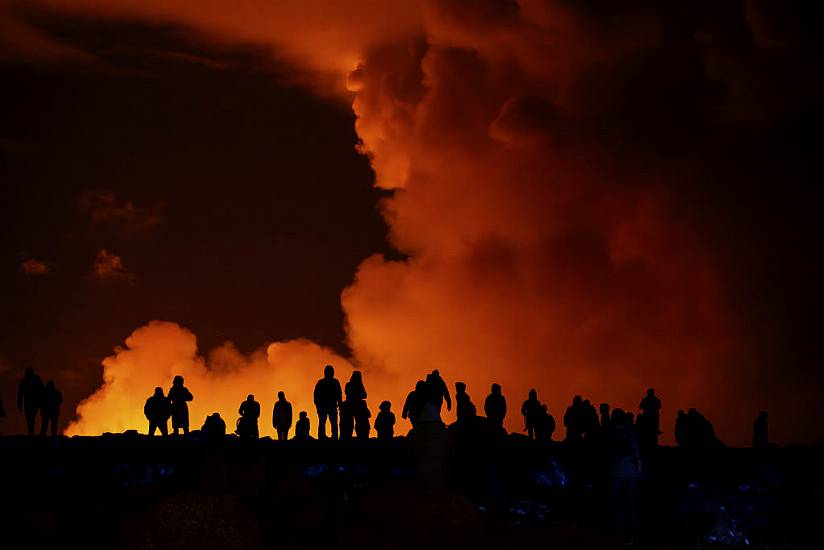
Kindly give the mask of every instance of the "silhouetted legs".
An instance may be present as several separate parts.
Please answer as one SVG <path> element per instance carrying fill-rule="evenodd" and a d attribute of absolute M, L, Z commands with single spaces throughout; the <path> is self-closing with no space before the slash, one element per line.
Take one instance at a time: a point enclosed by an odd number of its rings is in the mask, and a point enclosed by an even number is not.
<path fill-rule="evenodd" d="M 288 433 L 289 429 L 287 428 L 279 428 L 281 427 L 277 428 L 277 434 L 278 440 L 287 440 L 288 438 Z"/>
<path fill-rule="evenodd" d="M 318 439 L 326 439 L 326 423 L 328 418 L 331 428 L 332 440 L 338 440 L 338 420 L 337 409 L 333 407 L 328 408 L 324 407 L 318 407 L 319 426 L 318 427 Z"/>
<path fill-rule="evenodd" d="M 57 424 L 59 416 L 59 413 L 55 413 L 49 414 L 43 413 L 41 416 L 41 428 L 40 435 L 44 436 L 48 433 L 53 436 L 57 435 Z M 48 429 L 50 424 L 50 430 Z"/>
<path fill-rule="evenodd" d="M 30 436 L 35 434 L 35 422 L 38 408 L 28 408 L 28 407 L 24 409 L 25 418 L 26 418 L 27 431 Z"/>

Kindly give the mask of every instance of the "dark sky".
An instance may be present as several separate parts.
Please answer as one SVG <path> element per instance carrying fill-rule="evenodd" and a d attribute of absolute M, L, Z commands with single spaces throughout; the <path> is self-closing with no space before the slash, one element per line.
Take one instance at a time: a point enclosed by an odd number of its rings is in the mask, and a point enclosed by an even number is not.
<path fill-rule="evenodd" d="M 86 68 L 10 63 L 2 65 L 2 201 L 3 235 L 1 280 L 3 313 L 0 329 L 0 389 L 7 409 L 14 407 L 16 384 L 23 366 L 33 366 L 45 379 L 56 378 L 66 397 L 61 426 L 71 418 L 74 406 L 100 383 L 100 361 L 135 328 L 153 319 L 173 320 L 195 331 L 205 351 L 230 339 L 243 351 L 251 351 L 267 341 L 306 337 L 346 354 L 339 291 L 351 281 L 357 264 L 369 254 L 386 249 L 385 226 L 375 206 L 384 192 L 374 189 L 369 160 L 355 152 L 354 116 L 347 104 L 314 96 L 288 82 L 266 53 L 249 49 L 195 51 L 175 28 L 69 21 L 54 30 L 108 62 L 108 67 Z M 101 248 L 120 257 L 131 277 L 97 278 L 92 267 Z M 20 264 L 31 258 L 47 264 L 47 275 L 26 275 Z M 2 433 L 21 429 L 19 414 L 10 414 Z"/>
<path fill-rule="evenodd" d="M 4 222 L 0 244 L 0 392 L 10 417 L 0 423 L 0 433 L 19 432 L 23 420 L 13 411 L 16 386 L 23 368 L 31 365 L 46 379 L 55 378 L 66 396 L 60 427 L 71 419 L 75 406 L 101 383 L 101 361 L 135 329 L 154 319 L 175 321 L 196 333 L 202 351 L 230 340 L 247 353 L 269 341 L 305 337 L 348 356 L 340 298 L 362 260 L 375 253 L 394 255 L 377 205 L 389 192 L 377 190 L 369 159 L 357 153 L 351 98 L 320 94 L 270 47 L 206 38 L 186 26 L 115 18 L 21 9 L 31 27 L 94 61 L 36 59 L 0 52 L 0 214 Z M 626 13 L 655 16 L 656 45 L 598 61 L 598 40 L 590 40 L 596 61 L 571 70 L 569 104 L 547 107 L 544 74 L 522 76 L 539 100 L 521 102 L 515 130 L 562 131 L 623 171 L 602 193 L 629 197 L 647 176 L 667 182 L 666 194 L 678 208 L 666 213 L 673 227 L 688 226 L 709 257 L 730 315 L 753 355 L 742 379 L 723 379 L 733 390 L 786 411 L 784 431 L 806 441 L 820 436 L 818 401 L 824 388 L 820 326 L 824 306 L 820 191 L 823 175 L 824 80 L 820 69 L 822 43 L 815 11 L 796 1 L 774 6 L 761 1 L 672 3 L 639 1 L 608 9 L 598 2 L 552 2 L 569 12 L 572 39 L 608 36 L 619 50 L 628 32 L 612 34 Z M 491 85 L 477 54 L 442 49 L 441 89 L 445 98 L 442 116 L 418 119 L 436 141 L 443 134 L 474 143 L 467 120 L 485 124 L 479 143 L 486 143 L 487 103 L 493 114 L 512 91 L 509 72 L 493 75 L 507 83 Z M 468 3 L 441 1 L 445 25 L 434 30 L 483 50 L 492 29 L 522 37 L 510 2 Z M 369 52 L 376 80 L 397 103 L 420 101 L 420 66 L 402 73 L 410 51 L 426 49 L 420 41 Z M 430 197 L 411 193 L 397 211 L 414 214 L 397 228 L 420 230 L 426 244 L 428 207 L 436 212 L 441 188 L 463 197 L 448 158 Z M 574 263 L 585 255 L 565 241 L 572 281 L 588 277 Z M 418 134 L 403 145 L 437 149 Z M 522 212 L 515 208 L 500 217 L 516 225 Z M 249 36 L 259 37 L 262 30 L 251 22 Z M 579 43 L 573 43 L 568 56 L 577 59 Z M 0 1 L 0 25 L 4 24 L 5 4 Z M 237 20 L 227 18 L 229 36 Z M 603 249 L 600 233 L 591 242 Z M 595 288 L 582 283 L 583 295 Z"/>

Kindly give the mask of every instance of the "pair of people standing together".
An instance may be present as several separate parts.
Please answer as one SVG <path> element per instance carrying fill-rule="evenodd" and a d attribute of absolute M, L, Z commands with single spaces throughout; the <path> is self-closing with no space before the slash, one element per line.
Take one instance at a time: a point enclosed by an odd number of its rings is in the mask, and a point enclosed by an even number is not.
<path fill-rule="evenodd" d="M 318 434 L 318 439 L 326 439 L 326 424 L 328 419 L 330 424 L 332 440 L 338 440 L 340 427 L 340 439 L 351 439 L 353 432 L 361 439 L 369 438 L 370 427 L 369 420 L 371 414 L 366 403 L 367 394 L 360 371 L 354 371 L 342 391 L 340 383 L 334 376 L 334 368 L 330 365 L 326 365 L 324 369 L 324 377 L 318 381 L 315 387 L 313 396 L 319 419 Z M 338 425 L 338 411 L 340 411 L 340 421 Z"/>

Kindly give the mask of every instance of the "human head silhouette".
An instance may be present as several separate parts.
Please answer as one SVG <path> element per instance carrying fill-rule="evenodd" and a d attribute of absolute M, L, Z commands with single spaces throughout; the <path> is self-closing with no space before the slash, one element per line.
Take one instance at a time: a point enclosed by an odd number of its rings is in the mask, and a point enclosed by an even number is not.
<path fill-rule="evenodd" d="M 418 391 L 422 391 L 425 389 L 426 385 L 425 381 L 421 380 L 420 380 L 416 382 L 415 390 Z"/>
<path fill-rule="evenodd" d="M 582 402 L 582 398 L 580 395 L 576 395 L 573 399 L 573 404 L 576 405 L 580 405 Z"/>
<path fill-rule="evenodd" d="M 462 382 L 456 382 L 455 385 L 456 391 L 457 393 L 461 393 L 465 392 L 466 388 L 466 384 Z"/>
<path fill-rule="evenodd" d="M 536 400 L 537 398 L 537 391 L 534 389 L 530 389 L 528 395 L 529 399 L 532 400 Z"/>
<path fill-rule="evenodd" d="M 610 406 L 606 403 L 602 403 L 599 405 L 599 409 L 602 414 L 609 414 Z"/>
<path fill-rule="evenodd" d="M 350 378 L 351 381 L 356 382 L 362 382 L 362 375 L 361 371 L 358 370 L 354 370 Z"/>
<path fill-rule="evenodd" d="M 250 401 L 254 401 L 254 396 L 253 394 L 249 394 L 247 397 L 247 401 L 252 402 Z"/>
<path fill-rule="evenodd" d="M 386 400 L 385 400 L 380 404 L 379 409 L 382 411 L 389 411 L 391 408 L 391 402 Z"/>
<path fill-rule="evenodd" d="M 158 397 L 162 397 L 164 396 L 163 391 L 164 390 L 160 387 L 156 387 L 154 391 L 154 396 Z"/>
<path fill-rule="evenodd" d="M 611 421 L 613 424 L 617 424 L 626 423 L 627 419 L 627 416 L 624 410 L 620 408 L 616 408 L 612 410 Z"/>
<path fill-rule="evenodd" d="M 278 399 L 280 400 L 284 400 L 285 398 L 285 394 L 283 391 L 279 391 L 277 395 Z"/>
<path fill-rule="evenodd" d="M 502 390 L 500 385 L 496 383 L 493 383 L 491 387 L 491 393 L 496 395 L 500 395 Z"/>
<path fill-rule="evenodd" d="M 437 377 L 439 377 L 440 376 L 439 371 L 438 369 L 434 369 L 431 374 Z"/>
<path fill-rule="evenodd" d="M 31 367 L 26 367 L 24 371 L 24 376 L 29 377 L 33 375 L 34 375 L 34 369 Z"/>
<path fill-rule="evenodd" d="M 768 416 L 768 415 L 767 411 L 760 411 L 758 415 L 758 418 L 761 420 L 767 420 Z"/>
<path fill-rule="evenodd" d="M 334 367 L 331 365 L 326 365 L 324 368 L 324 377 L 328 378 L 332 378 L 334 375 Z"/>
<path fill-rule="evenodd" d="M 180 375 L 176 375 L 173 380 L 173 385 L 176 386 L 182 386 L 184 382 L 184 378 Z"/>
<path fill-rule="evenodd" d="M 653 388 L 649 388 L 647 391 L 647 395 L 651 397 L 655 395 L 655 391 Z"/>
<path fill-rule="evenodd" d="M 308 418 L 307 417 L 307 412 L 305 411 L 300 411 L 299 416 L 299 418 L 304 419 Z"/>

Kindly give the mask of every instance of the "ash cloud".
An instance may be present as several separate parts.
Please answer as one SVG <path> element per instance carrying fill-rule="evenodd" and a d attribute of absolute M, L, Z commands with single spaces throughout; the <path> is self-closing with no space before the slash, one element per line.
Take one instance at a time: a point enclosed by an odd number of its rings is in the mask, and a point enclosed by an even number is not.
<path fill-rule="evenodd" d="M 128 270 L 127 270 L 121 257 L 105 249 L 98 250 L 93 266 L 93 274 L 100 282 L 109 283 L 122 282 L 130 285 L 134 285 L 136 281 L 136 276 Z"/>
<path fill-rule="evenodd" d="M 534 386 L 557 417 L 575 392 L 631 409 L 649 385 L 664 397 L 664 427 L 681 407 L 697 406 L 714 419 L 721 437 L 738 444 L 747 441 L 751 417 L 760 408 L 781 409 L 774 422 L 781 439 L 810 439 L 822 435 L 801 417 L 811 397 L 789 382 L 772 392 L 763 382 L 776 374 L 775 362 L 788 342 L 761 339 L 765 314 L 752 305 L 773 270 L 759 251 L 746 250 L 746 243 L 769 232 L 748 225 L 749 212 L 808 212 L 774 192 L 776 175 L 798 183 L 811 159 L 796 131 L 820 119 L 822 82 L 815 60 L 821 42 L 806 24 L 802 5 L 778 9 L 765 2 L 672 4 L 632 2 L 620 7 L 556 0 L 486 1 L 437 0 L 383 5 L 333 2 L 320 11 L 314 3 L 249 4 L 232 12 L 212 4 L 192 11 L 185 2 L 104 3 L 51 1 L 41 5 L 114 17 L 138 17 L 179 22 L 223 39 L 268 43 L 303 71 L 337 75 L 352 95 L 361 152 L 370 157 L 379 187 L 396 190 L 381 206 L 390 229 L 389 240 L 406 259 L 397 261 L 374 255 L 362 263 L 342 299 L 353 358 L 396 402 L 423 372 L 439 367 L 451 382 L 464 379 L 478 403 L 492 381 L 501 382 L 513 406 Z M 80 410 L 84 419 L 106 410 L 106 396 L 139 365 L 126 360 L 165 330 L 138 329 L 127 349 L 110 358 L 109 384 Z M 215 369 L 240 377 L 264 369 L 262 356 L 249 358 L 224 345 L 214 354 Z M 196 357 L 192 335 L 176 331 L 174 339 L 187 342 L 170 360 L 211 381 L 206 361 Z M 769 326 L 804 321 L 793 313 Z M 519 431 L 519 418 L 510 413 L 507 428 Z M 769 244 L 780 248 L 792 236 L 783 234 Z M 319 355 L 295 355 L 320 367 Z M 751 265 L 763 266 L 755 278 L 748 271 Z M 216 390 L 204 382 L 202 396 Z M 800 377 L 819 385 L 812 373 Z M 819 113 L 806 124 L 805 112 Z"/>

